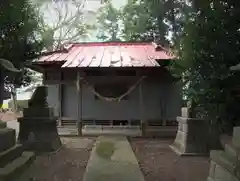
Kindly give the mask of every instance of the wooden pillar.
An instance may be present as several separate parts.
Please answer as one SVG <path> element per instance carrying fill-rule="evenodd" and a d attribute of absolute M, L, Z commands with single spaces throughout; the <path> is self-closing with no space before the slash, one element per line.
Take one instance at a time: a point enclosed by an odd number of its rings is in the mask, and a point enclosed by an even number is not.
<path fill-rule="evenodd" d="M 162 125 L 162 126 L 166 126 L 167 125 L 166 112 L 166 96 L 167 98 L 166 94 L 164 98 L 163 96 L 161 107 L 161 111 L 162 115 L 161 114 L 162 117 L 162 122 L 163 120 Z"/>
<path fill-rule="evenodd" d="M 142 81 L 139 85 L 139 108 L 140 116 L 141 124 L 142 136 L 145 136 L 146 134 L 146 123 L 144 113 L 143 98 L 143 90 Z"/>
<path fill-rule="evenodd" d="M 82 136 L 82 84 L 80 74 L 81 73 L 77 72 L 76 89 L 77 87 L 77 123 L 78 135 L 81 136 Z"/>
<path fill-rule="evenodd" d="M 62 126 L 62 111 L 63 113 L 62 109 L 63 105 L 62 106 L 63 98 L 63 86 L 62 84 L 63 76 L 62 72 L 58 73 L 60 74 L 59 77 L 60 80 L 58 86 L 58 105 L 59 121 L 59 126 Z"/>

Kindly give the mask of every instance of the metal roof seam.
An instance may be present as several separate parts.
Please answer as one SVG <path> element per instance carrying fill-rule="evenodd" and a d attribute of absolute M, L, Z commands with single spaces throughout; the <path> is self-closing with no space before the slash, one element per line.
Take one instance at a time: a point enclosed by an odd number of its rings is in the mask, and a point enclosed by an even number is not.
<path fill-rule="evenodd" d="M 71 51 L 69 51 L 65 56 L 65 58 L 63 55 L 62 60 L 64 57 L 65 62 L 62 66 L 62 67 L 66 67 L 71 64 L 72 61 L 69 61 L 68 58 L 71 54 L 70 52 L 73 51 L 71 52 L 74 52 L 74 50 L 72 50 L 73 48 L 72 46 L 71 50 Z M 74 49 L 76 49 L 75 52 L 77 49 L 77 48 Z M 82 49 L 81 48 L 81 50 L 82 50 Z M 79 51 L 80 50 L 78 50 L 78 51 Z"/>
<path fill-rule="evenodd" d="M 79 62 L 77 58 L 79 54 L 80 55 L 82 53 L 83 49 L 83 48 L 79 51 L 78 52 L 75 56 L 74 54 L 74 57 L 71 62 L 71 65 L 76 62 L 76 66 L 74 67 L 78 67 L 80 63 Z M 73 67 L 72 65 L 71 67 Z"/>
<path fill-rule="evenodd" d="M 105 47 L 103 47 L 103 52 L 99 62 L 99 66 L 97 67 L 100 67 L 102 62 L 103 56 L 104 58 L 105 51 Z"/>

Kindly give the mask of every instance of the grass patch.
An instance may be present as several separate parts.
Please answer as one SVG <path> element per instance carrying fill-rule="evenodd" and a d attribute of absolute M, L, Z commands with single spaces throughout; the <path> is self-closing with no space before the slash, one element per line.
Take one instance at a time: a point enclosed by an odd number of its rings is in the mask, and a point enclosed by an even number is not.
<path fill-rule="evenodd" d="M 97 155 L 105 159 L 110 159 L 113 154 L 115 150 L 115 144 L 111 142 L 101 142 L 97 144 L 96 151 Z"/>

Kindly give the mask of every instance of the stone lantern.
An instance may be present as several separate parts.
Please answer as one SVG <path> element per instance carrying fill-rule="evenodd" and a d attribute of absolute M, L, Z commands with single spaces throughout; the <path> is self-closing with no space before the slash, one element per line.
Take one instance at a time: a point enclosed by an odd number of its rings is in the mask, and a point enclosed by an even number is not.
<path fill-rule="evenodd" d="M 16 144 L 16 134 L 14 129 L 9 128 L 6 126 L 6 122 L 1 121 L 1 117 L 0 119 L 0 179 L 1 181 L 10 180 L 15 180 L 19 173 L 19 170 L 23 171 L 23 169 L 28 167 L 27 166 L 33 161 L 35 157 L 35 153 L 31 152 L 24 151 L 23 146 L 20 144 Z M 21 70 L 17 70 L 12 64 L 12 63 L 7 60 L 3 59 L 0 58 L 0 108 L 2 107 L 4 95 L 3 96 L 4 88 L 4 77 L 5 77 L 3 69 L 4 68 L 9 71 L 15 72 L 19 72 Z"/>
<path fill-rule="evenodd" d="M 18 120 L 20 126 L 19 135 L 18 139 L 20 143 L 24 145 L 25 149 L 39 152 L 43 152 L 54 151 L 61 147 L 61 141 L 57 129 L 57 117 L 54 116 L 53 112 L 53 108 L 49 107 L 46 100 L 47 98 L 47 91 L 45 86 L 38 86 L 29 101 L 29 105 L 27 109 L 26 107 L 23 112 L 23 117 L 18 119 Z"/>

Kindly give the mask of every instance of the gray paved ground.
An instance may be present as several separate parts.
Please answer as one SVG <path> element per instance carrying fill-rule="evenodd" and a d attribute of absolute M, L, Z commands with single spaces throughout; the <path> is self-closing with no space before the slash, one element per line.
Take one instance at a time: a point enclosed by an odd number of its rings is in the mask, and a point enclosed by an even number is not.
<path fill-rule="evenodd" d="M 138 162 L 128 141 L 124 136 L 102 136 L 98 138 L 96 144 L 92 152 L 85 172 L 83 181 L 144 181 L 143 175 L 139 167 Z"/>

